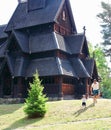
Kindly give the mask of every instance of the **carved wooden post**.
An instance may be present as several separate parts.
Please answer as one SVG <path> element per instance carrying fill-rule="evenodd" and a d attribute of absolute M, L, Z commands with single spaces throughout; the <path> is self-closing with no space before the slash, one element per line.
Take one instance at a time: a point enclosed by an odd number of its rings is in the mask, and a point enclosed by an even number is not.
<path fill-rule="evenodd" d="M 1 76 L 0 81 L 0 98 L 4 97 L 3 96 L 3 76 Z"/>
<path fill-rule="evenodd" d="M 18 90 L 17 94 L 18 92 L 18 97 L 20 97 L 20 99 L 23 95 L 22 94 L 22 78 L 18 78 Z"/>
<path fill-rule="evenodd" d="M 59 99 L 60 101 L 63 97 L 62 88 L 62 84 L 63 80 L 62 76 L 60 76 L 59 85 Z"/>
<path fill-rule="evenodd" d="M 88 79 L 86 79 L 86 96 L 88 99 L 89 95 L 89 88 Z"/>
<path fill-rule="evenodd" d="M 14 95 L 14 77 L 12 77 L 11 82 L 11 96 L 13 99 Z"/>

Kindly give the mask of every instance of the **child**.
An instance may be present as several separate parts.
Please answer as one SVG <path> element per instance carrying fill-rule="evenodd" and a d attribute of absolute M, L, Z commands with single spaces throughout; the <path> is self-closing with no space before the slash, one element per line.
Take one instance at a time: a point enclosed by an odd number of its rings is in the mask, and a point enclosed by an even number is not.
<path fill-rule="evenodd" d="M 85 108 L 86 106 L 86 95 L 83 95 L 82 98 L 82 107 Z"/>

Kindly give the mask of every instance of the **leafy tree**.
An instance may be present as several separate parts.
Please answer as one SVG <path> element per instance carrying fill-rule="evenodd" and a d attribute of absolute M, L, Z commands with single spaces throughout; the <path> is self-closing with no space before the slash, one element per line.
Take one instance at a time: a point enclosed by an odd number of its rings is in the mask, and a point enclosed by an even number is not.
<path fill-rule="evenodd" d="M 102 90 L 102 96 L 106 98 L 111 98 L 111 78 L 109 77 L 105 77 L 107 78 L 103 80 L 102 83 L 101 92 Z"/>
<path fill-rule="evenodd" d="M 103 51 L 103 48 L 97 45 L 93 48 L 93 46 L 91 46 L 90 42 L 89 44 L 89 49 L 91 57 L 92 57 L 96 60 L 97 70 L 98 68 L 98 73 L 101 78 L 101 83 L 100 84 L 101 90 L 103 97 L 107 98 L 111 98 L 111 81 L 110 74 L 110 70 L 107 65 L 107 61 L 105 55 Z"/>
<path fill-rule="evenodd" d="M 45 95 L 43 93 L 43 89 L 44 89 L 42 85 L 41 84 L 41 80 L 40 82 L 37 72 L 34 76 L 34 78 L 33 83 L 30 83 L 30 87 L 28 95 L 28 98 L 26 100 L 24 111 L 28 116 L 29 118 L 42 117 L 45 115 L 46 111 L 46 103 L 47 99 Z"/>
<path fill-rule="evenodd" d="M 98 14 L 97 16 L 101 21 L 101 25 L 102 29 L 101 33 L 103 34 L 103 38 L 104 42 L 102 44 L 104 48 L 103 47 L 104 55 L 105 56 L 109 56 L 111 59 L 111 4 L 103 2 L 101 2 L 101 7 L 102 5 L 103 12 Z M 105 86 L 103 87 L 102 88 L 103 96 L 109 98 L 111 98 L 111 80 L 110 73 L 111 73 L 109 68 L 108 68 L 106 63 L 105 67 L 103 62 L 101 65 L 100 63 L 101 68 L 100 66 L 101 70 L 101 74 L 103 77 L 102 86 Z"/>
<path fill-rule="evenodd" d="M 93 52 L 94 59 L 96 60 L 97 70 L 98 68 L 99 75 L 102 79 L 103 81 L 107 76 L 108 75 L 109 77 L 109 68 L 108 68 L 106 59 L 102 48 L 98 46 L 96 46 Z"/>
<path fill-rule="evenodd" d="M 102 31 L 100 32 L 103 34 L 103 38 L 104 42 L 103 43 L 102 42 L 103 46 L 107 47 L 106 46 L 108 47 L 104 49 L 106 56 L 111 56 L 111 4 L 105 3 L 106 2 L 101 2 L 101 5 L 103 9 L 103 12 L 98 14 L 97 17 L 100 18 L 101 22 Z"/>

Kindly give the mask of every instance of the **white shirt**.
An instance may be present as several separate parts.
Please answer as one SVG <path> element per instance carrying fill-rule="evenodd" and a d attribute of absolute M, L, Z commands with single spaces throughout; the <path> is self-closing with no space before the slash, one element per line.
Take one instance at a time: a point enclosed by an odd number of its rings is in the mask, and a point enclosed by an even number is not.
<path fill-rule="evenodd" d="M 99 88 L 99 83 L 97 82 L 95 83 L 93 83 L 91 87 L 94 89 L 92 90 L 98 90 Z"/>
<path fill-rule="evenodd" d="M 86 102 L 86 98 L 83 97 L 82 100 L 82 102 Z"/>

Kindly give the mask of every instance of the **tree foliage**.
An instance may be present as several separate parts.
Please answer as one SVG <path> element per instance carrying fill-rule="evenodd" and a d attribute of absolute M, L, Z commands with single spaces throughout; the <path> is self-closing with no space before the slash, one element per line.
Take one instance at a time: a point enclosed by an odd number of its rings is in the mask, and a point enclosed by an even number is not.
<path fill-rule="evenodd" d="M 103 38 L 104 42 L 102 43 L 103 49 L 102 47 L 104 57 L 105 56 L 109 56 L 111 59 L 111 4 L 103 2 L 101 2 L 101 6 L 103 10 L 104 11 L 100 13 L 96 16 L 100 19 L 101 23 L 102 30 L 101 33 L 103 34 Z M 101 87 L 103 94 L 104 97 L 111 98 L 111 81 L 110 72 L 111 74 L 109 67 L 108 69 L 107 64 L 103 64 L 105 63 L 103 62 L 104 63 L 100 62 L 101 56 L 100 59 L 99 58 L 96 60 L 100 60 L 97 62 L 99 62 L 98 65 L 99 63 L 98 69 L 100 74 L 101 74 L 103 78 L 102 83 L 102 87 Z M 99 56 L 97 53 L 97 57 Z"/>
<path fill-rule="evenodd" d="M 47 99 L 45 95 L 43 94 L 43 90 L 44 88 L 41 84 L 41 80 L 40 82 L 37 72 L 34 76 L 33 83 L 30 83 L 30 88 L 28 92 L 29 92 L 28 94 L 28 98 L 26 100 L 24 111 L 28 116 L 29 118 L 42 117 L 45 115 L 46 111 L 46 103 Z"/>
<path fill-rule="evenodd" d="M 92 47 L 90 43 L 89 45 L 89 49 L 91 57 L 93 57 L 96 61 L 97 68 L 99 76 L 100 76 L 101 80 L 100 85 L 101 85 L 100 89 L 101 87 L 101 90 L 103 97 L 107 98 L 111 98 L 111 82 L 110 73 L 110 69 L 109 69 L 107 64 L 108 64 L 104 53 L 103 50 L 103 48 L 99 46 L 98 45 L 93 48 L 93 45 Z"/>
<path fill-rule="evenodd" d="M 106 56 L 110 56 L 111 54 L 110 55 L 111 51 L 111 5 L 107 3 L 103 2 L 101 2 L 101 7 L 102 5 L 103 12 L 98 14 L 97 16 L 101 21 L 101 25 L 102 29 L 101 33 L 103 34 L 103 38 L 104 42 L 103 43 L 102 42 L 103 46 L 105 46 L 104 53 L 105 51 Z M 106 47 L 107 45 L 107 49 Z"/>
<path fill-rule="evenodd" d="M 105 57 L 105 55 L 102 48 L 101 47 L 97 45 L 98 46 L 95 46 L 93 53 L 93 57 L 96 61 L 96 63 L 99 75 L 101 78 L 103 82 L 104 80 L 108 75 L 109 77 L 109 69 L 107 65 L 107 61 Z"/>

